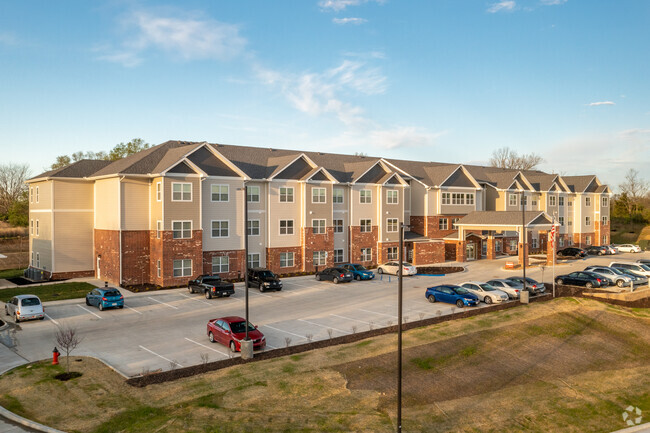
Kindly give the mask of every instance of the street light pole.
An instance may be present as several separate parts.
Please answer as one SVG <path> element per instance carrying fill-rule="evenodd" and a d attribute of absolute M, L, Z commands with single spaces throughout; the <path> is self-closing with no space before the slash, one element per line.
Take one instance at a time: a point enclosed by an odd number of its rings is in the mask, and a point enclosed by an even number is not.
<path fill-rule="evenodd" d="M 245 338 L 246 342 L 250 340 L 249 335 L 249 300 L 248 267 L 248 202 L 247 185 L 244 184 L 244 222 L 245 220 L 244 229 L 245 231 L 244 236 L 245 270 L 244 276 L 245 288 L 245 319 L 246 323 Z"/>
<path fill-rule="evenodd" d="M 526 290 L 526 260 L 527 256 L 526 251 L 526 238 L 527 236 L 525 224 L 525 216 L 524 191 L 522 190 L 521 200 L 522 210 L 522 258 L 523 266 L 522 264 L 523 270 L 523 286 L 522 290 Z"/>
<path fill-rule="evenodd" d="M 403 252 L 404 222 L 400 224 L 399 239 L 399 249 L 398 286 L 398 375 L 397 398 L 397 432 L 401 433 L 402 429 L 402 415 L 401 411 L 402 407 L 402 318 L 403 278 L 403 265 L 404 261 Z"/>

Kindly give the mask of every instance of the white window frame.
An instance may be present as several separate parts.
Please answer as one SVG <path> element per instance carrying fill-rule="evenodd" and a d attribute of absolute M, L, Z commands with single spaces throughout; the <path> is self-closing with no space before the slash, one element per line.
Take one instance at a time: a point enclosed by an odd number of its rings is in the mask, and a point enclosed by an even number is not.
<path fill-rule="evenodd" d="M 314 204 L 322 204 L 326 203 L 326 188 L 318 187 L 312 187 L 311 192 L 312 192 L 311 203 Z"/>
<path fill-rule="evenodd" d="M 556 206 L 557 200 L 555 195 L 549 195 L 549 206 Z"/>
<path fill-rule="evenodd" d="M 261 267 L 261 262 L 260 253 L 249 253 L 247 259 L 249 268 Z"/>
<path fill-rule="evenodd" d="M 511 193 L 509 195 L 509 206 L 517 206 L 518 201 L 517 198 L 517 194 Z"/>
<path fill-rule="evenodd" d="M 585 207 L 591 207 L 591 197 L 587 197 L 589 196 L 585 197 Z"/>
<path fill-rule="evenodd" d="M 312 230 L 313 234 L 326 234 L 326 219 L 312 219 Z"/>
<path fill-rule="evenodd" d="M 440 218 L 439 221 L 439 225 L 438 229 L 441 230 L 448 230 L 448 218 Z"/>
<path fill-rule="evenodd" d="M 602 197 L 601 198 L 601 207 L 608 207 L 608 197 L 604 196 Z"/>
<path fill-rule="evenodd" d="M 558 206 L 562 206 L 563 208 L 565 200 L 563 196 L 559 196 L 558 199 Z"/>
<path fill-rule="evenodd" d="M 161 182 L 157 182 L 156 185 L 156 200 L 157 202 L 161 202 L 162 200 L 162 184 Z"/>
<path fill-rule="evenodd" d="M 30 221 L 30 234 L 33 235 L 34 235 L 34 221 L 32 218 Z"/>
<path fill-rule="evenodd" d="M 36 219 L 35 222 L 35 236 L 40 236 L 40 223 L 39 219 Z"/>
<path fill-rule="evenodd" d="M 565 238 L 561 237 L 559 239 L 559 247 L 564 247 L 564 239 Z"/>
<path fill-rule="evenodd" d="M 32 251 L 31 254 L 31 260 L 30 262 L 31 266 L 34 266 L 34 251 Z"/>
<path fill-rule="evenodd" d="M 360 219 L 360 224 L 359 222 L 360 229 L 360 233 L 368 233 L 372 232 L 372 219 Z"/>
<path fill-rule="evenodd" d="M 359 203 L 362 204 L 371 204 L 372 202 L 372 190 L 367 189 L 363 189 L 359 191 Z"/>
<path fill-rule="evenodd" d="M 288 220 L 279 220 L 279 235 L 283 236 L 290 235 L 294 235 L 294 222 L 293 218 Z M 283 228 L 282 225 L 283 222 L 285 222 L 285 233 L 282 233 Z M 287 223 L 291 223 L 290 225 Z"/>
<path fill-rule="evenodd" d="M 161 265 L 161 260 L 157 260 L 156 266 L 157 272 L 157 277 L 161 277 L 162 272 Z"/>
<path fill-rule="evenodd" d="M 282 203 L 293 203 L 295 199 L 294 196 L 294 188 L 292 187 L 280 187 L 279 190 L 279 202 Z"/>
<path fill-rule="evenodd" d="M 386 204 L 390 204 L 395 205 L 399 204 L 399 191 L 394 189 L 391 189 L 386 191 Z"/>
<path fill-rule="evenodd" d="M 284 252 L 280 253 L 280 267 L 283 268 L 294 267 L 294 252 Z"/>
<path fill-rule="evenodd" d="M 173 277 L 188 277 L 192 276 L 192 259 L 178 259 L 173 261 Z"/>
<path fill-rule="evenodd" d="M 229 269 L 229 255 L 215 255 L 217 256 L 212 256 L 211 261 L 211 268 L 212 274 L 226 273 L 230 272 Z M 216 258 L 216 263 L 215 261 Z"/>
<path fill-rule="evenodd" d="M 591 235 L 586 235 L 585 240 L 586 245 L 590 246 L 592 243 Z"/>
<path fill-rule="evenodd" d="M 172 202 L 192 202 L 193 191 L 192 182 L 172 182 Z M 188 193 L 185 191 L 185 186 L 189 185 L 189 200 L 184 196 Z M 175 188 L 178 184 L 180 187 L 180 191 L 175 191 Z M 180 194 L 180 199 L 176 199 L 175 196 L 176 194 Z"/>
<path fill-rule="evenodd" d="M 469 205 L 474 205 L 475 203 L 475 196 L 473 193 L 470 193 L 466 194 L 466 204 Z"/>
<path fill-rule="evenodd" d="M 190 239 L 192 236 L 193 226 L 193 222 L 190 220 L 175 220 L 177 221 L 172 221 L 172 231 L 173 233 L 172 238 L 175 239 Z M 187 230 L 184 226 L 185 226 L 185 223 L 189 223 L 190 226 L 189 231 L 189 236 L 185 236 L 185 234 Z M 180 229 L 176 229 L 174 225 L 178 223 L 182 224 Z M 181 235 L 180 237 L 176 237 L 176 233 L 179 232 L 180 230 Z"/>
<path fill-rule="evenodd" d="M 386 232 L 389 233 L 394 233 L 398 232 L 399 221 L 398 218 L 387 218 L 386 221 Z"/>
<path fill-rule="evenodd" d="M 211 220 L 210 231 L 211 238 L 229 238 L 229 229 L 230 227 L 229 220 Z M 223 227 L 223 223 L 226 223 L 226 230 L 227 234 L 224 236 L 222 235 Z M 218 229 L 217 227 L 218 234 L 217 236 L 213 235 L 215 234 L 215 223 L 218 223 Z"/>
<path fill-rule="evenodd" d="M 399 254 L 398 247 L 388 247 L 387 250 L 387 260 L 390 261 L 397 261 L 399 258 Z"/>
<path fill-rule="evenodd" d="M 333 223 L 334 233 L 343 233 L 344 231 L 344 220 L 342 219 L 333 219 Z"/>
<path fill-rule="evenodd" d="M 461 218 L 456 217 L 454 219 L 453 217 L 451 222 L 452 228 L 452 230 L 456 230 L 457 228 L 457 224 L 456 224 L 459 220 Z"/>
<path fill-rule="evenodd" d="M 30 203 L 33 203 L 34 195 L 34 188 L 32 187 L 30 187 L 29 198 Z M 33 266 L 33 263 L 32 264 Z"/>
<path fill-rule="evenodd" d="M 601 219 L 601 224 L 603 225 L 607 225 L 608 219 L 608 217 L 606 216 L 602 216 Z"/>
<path fill-rule="evenodd" d="M 573 219 L 572 217 L 568 217 L 567 222 L 567 226 L 570 227 L 573 225 Z"/>
<path fill-rule="evenodd" d="M 247 186 L 247 201 L 250 203 L 259 203 L 260 201 L 260 186 Z M 252 191 L 257 191 L 256 193 Z"/>
<path fill-rule="evenodd" d="M 365 261 L 367 262 L 372 261 L 372 248 L 362 248 L 360 249 L 361 257 L 360 261 Z"/>
<path fill-rule="evenodd" d="M 327 252 L 325 251 L 314 251 L 313 254 L 313 265 L 316 266 L 325 266 L 326 264 Z"/>
<path fill-rule="evenodd" d="M 334 263 L 342 263 L 345 261 L 344 256 L 344 249 L 340 248 L 342 249 L 335 249 L 333 250 L 334 258 Z"/>
<path fill-rule="evenodd" d="M 36 267 L 40 269 L 40 253 L 38 252 L 36 252 Z"/>
<path fill-rule="evenodd" d="M 495 252 L 501 252 L 502 250 L 502 241 L 500 240 L 495 240 L 494 246 L 495 250 Z"/>
<path fill-rule="evenodd" d="M 564 218 L 565 217 L 562 216 L 558 217 L 558 221 L 560 225 L 560 226 L 564 226 L 565 220 L 564 222 Z"/>
<path fill-rule="evenodd" d="M 344 189 L 340 188 L 333 188 L 332 198 L 332 202 L 336 204 L 340 204 L 344 203 Z"/>
<path fill-rule="evenodd" d="M 590 216 L 586 216 L 585 219 L 585 226 L 591 226 L 591 218 Z"/>
<path fill-rule="evenodd" d="M 531 247 L 534 248 L 538 248 L 538 239 L 536 238 L 532 238 L 532 243 Z"/>
<path fill-rule="evenodd" d="M 162 234 L 162 229 L 163 229 L 161 220 L 157 220 L 156 223 L 156 238 L 159 239 L 161 238 Z"/>
<path fill-rule="evenodd" d="M 39 193 L 39 188 L 40 187 L 36 186 L 35 191 L 36 192 L 35 195 L 35 202 L 38 203 L 39 203 L 40 194 Z"/>
<path fill-rule="evenodd" d="M 446 205 L 451 204 L 451 194 L 448 192 L 442 192 L 441 196 L 441 204 Z"/>
<path fill-rule="evenodd" d="M 248 220 L 247 223 L 247 235 L 250 236 L 259 236 L 260 234 L 260 220 L 258 219 L 254 219 L 252 220 Z"/>
<path fill-rule="evenodd" d="M 229 192 L 229 185 L 225 184 L 211 184 L 210 186 L 211 202 L 215 202 L 228 203 L 230 195 Z M 223 191 L 223 190 L 225 188 L 225 195 Z M 226 199 L 223 199 L 224 194 Z M 215 188 L 217 190 L 215 193 Z M 215 200 L 215 195 L 217 196 Z"/>

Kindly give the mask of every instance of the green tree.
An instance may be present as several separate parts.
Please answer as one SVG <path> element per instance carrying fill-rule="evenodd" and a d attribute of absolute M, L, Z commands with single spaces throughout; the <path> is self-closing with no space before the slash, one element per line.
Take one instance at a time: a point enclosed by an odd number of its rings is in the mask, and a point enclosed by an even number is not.
<path fill-rule="evenodd" d="M 9 209 L 8 214 L 8 222 L 13 226 L 19 226 L 28 227 L 29 211 L 28 192 L 24 191 L 20 198 L 14 201 Z"/>
<path fill-rule="evenodd" d="M 113 147 L 108 153 L 104 151 L 95 152 L 91 151 L 86 152 L 80 151 L 76 152 L 69 156 L 65 155 L 57 156 L 55 163 L 51 164 L 51 169 L 56 169 L 68 166 L 73 163 L 84 159 L 105 160 L 115 161 L 126 157 L 133 154 L 137 153 L 150 147 L 150 145 L 140 138 L 136 138 L 126 143 L 120 143 Z"/>

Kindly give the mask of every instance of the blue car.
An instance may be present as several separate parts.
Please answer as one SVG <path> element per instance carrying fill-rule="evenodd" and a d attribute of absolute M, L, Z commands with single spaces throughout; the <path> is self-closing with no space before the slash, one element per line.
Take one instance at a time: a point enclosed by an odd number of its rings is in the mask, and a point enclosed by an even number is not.
<path fill-rule="evenodd" d="M 479 298 L 464 288 L 456 285 L 441 285 L 427 288 L 425 296 L 432 303 L 439 301 L 454 304 L 458 307 L 461 308 L 465 306 L 477 306 L 479 303 Z"/>
<path fill-rule="evenodd" d="M 349 271 L 353 274 L 353 278 L 358 281 L 361 280 L 369 280 L 374 279 L 375 275 L 372 271 L 366 269 L 363 265 L 357 264 L 345 264 L 340 266 Z"/>
<path fill-rule="evenodd" d="M 91 306 L 97 306 L 101 312 L 106 308 L 115 307 L 122 309 L 124 306 L 124 299 L 122 294 L 116 288 L 97 288 L 94 289 L 86 295 L 86 305 Z"/>

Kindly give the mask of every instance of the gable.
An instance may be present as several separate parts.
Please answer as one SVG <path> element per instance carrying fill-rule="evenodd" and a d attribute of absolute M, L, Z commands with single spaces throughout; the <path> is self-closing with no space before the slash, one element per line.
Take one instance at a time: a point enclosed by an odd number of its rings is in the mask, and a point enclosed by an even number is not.
<path fill-rule="evenodd" d="M 545 214 L 541 214 L 533 220 L 528 223 L 527 225 L 544 225 L 551 224 L 552 222 Z"/>
<path fill-rule="evenodd" d="M 314 168 L 303 158 L 303 157 L 299 158 L 275 176 L 275 178 L 280 179 L 300 180 Z"/>
<path fill-rule="evenodd" d="M 311 177 L 310 180 L 319 181 L 329 181 L 330 179 L 324 174 L 322 170 L 320 170 Z"/>
<path fill-rule="evenodd" d="M 590 193 L 597 192 L 598 186 L 597 182 L 594 180 L 593 179 L 585 190 L 585 192 Z"/>
<path fill-rule="evenodd" d="M 458 168 L 451 176 L 445 180 L 441 186 L 450 187 L 452 186 L 457 187 L 475 187 L 475 185 L 462 169 Z"/>
<path fill-rule="evenodd" d="M 366 172 L 362 177 L 355 181 L 355 183 L 377 183 L 388 173 L 380 164 L 376 164 L 376 165 Z"/>
<path fill-rule="evenodd" d="M 522 188 L 529 191 L 531 190 L 528 186 L 529 182 L 527 182 L 527 179 L 523 178 L 523 177 L 519 172 L 515 178 L 515 179 L 521 186 L 522 184 Z"/>
<path fill-rule="evenodd" d="M 392 185 L 401 185 L 401 183 L 395 174 L 392 177 L 385 182 L 385 184 Z"/>
<path fill-rule="evenodd" d="M 187 164 L 187 163 L 183 161 L 178 164 L 169 170 L 168 169 L 168 173 L 190 174 L 196 174 L 196 171 Z"/>
<path fill-rule="evenodd" d="M 210 176 L 241 177 L 205 147 L 201 147 L 186 158 L 189 160 Z"/>
<path fill-rule="evenodd" d="M 549 190 L 549 192 L 557 192 L 561 191 L 557 184 L 555 183 L 553 183 L 553 184 Z"/>

